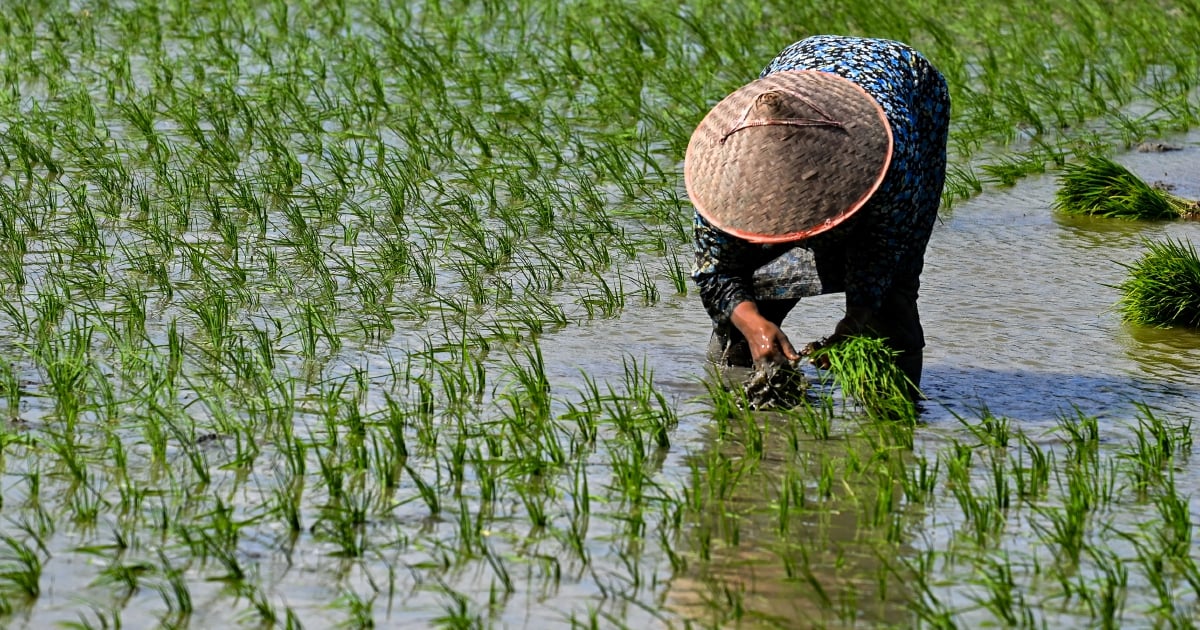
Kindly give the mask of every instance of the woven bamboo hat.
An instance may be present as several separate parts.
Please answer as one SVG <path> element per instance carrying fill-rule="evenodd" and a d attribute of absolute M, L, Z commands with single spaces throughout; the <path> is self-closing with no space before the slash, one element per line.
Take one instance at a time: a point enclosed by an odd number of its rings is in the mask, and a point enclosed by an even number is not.
<path fill-rule="evenodd" d="M 685 186 L 695 208 L 710 224 L 736 237 L 759 243 L 779 243 L 803 239 L 833 228 L 862 207 L 881 184 L 891 160 L 893 141 L 890 127 L 881 106 L 858 85 L 835 74 L 809 70 L 776 72 L 747 84 L 724 98 L 708 113 L 691 136 L 685 158 Z"/>

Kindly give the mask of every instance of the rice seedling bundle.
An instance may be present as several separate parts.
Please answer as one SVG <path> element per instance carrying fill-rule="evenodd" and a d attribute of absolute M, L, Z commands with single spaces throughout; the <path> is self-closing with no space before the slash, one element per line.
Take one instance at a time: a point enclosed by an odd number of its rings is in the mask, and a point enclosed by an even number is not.
<path fill-rule="evenodd" d="M 1090 154 L 1081 161 L 1064 165 L 1059 179 L 1061 184 L 1055 195 L 1054 208 L 1069 214 L 1131 219 L 1163 220 L 1195 217 L 1200 211 L 1200 203 L 1174 195 L 1160 187 L 1148 184 L 1127 168 L 1107 157 Z"/>
<path fill-rule="evenodd" d="M 912 416 L 915 410 L 910 394 L 911 384 L 896 363 L 897 352 L 886 345 L 882 339 L 862 336 L 849 338 L 839 343 L 816 350 L 813 356 L 819 360 L 828 362 L 828 369 L 846 397 L 861 405 L 871 416 L 900 419 Z"/>
<path fill-rule="evenodd" d="M 1170 239 L 1159 243 L 1147 243 L 1148 251 L 1135 262 L 1126 266 L 1130 277 L 1117 287 L 1123 293 L 1118 305 L 1124 321 L 1141 325 L 1162 326 L 1176 325 L 1200 328 L 1200 260 L 1191 242 Z"/>

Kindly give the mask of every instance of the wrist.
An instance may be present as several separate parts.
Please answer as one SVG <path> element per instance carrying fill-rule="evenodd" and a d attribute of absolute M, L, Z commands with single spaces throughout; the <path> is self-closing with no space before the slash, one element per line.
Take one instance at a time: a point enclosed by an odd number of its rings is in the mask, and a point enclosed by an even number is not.
<path fill-rule="evenodd" d="M 743 301 L 736 305 L 733 310 L 730 317 L 730 321 L 744 336 L 749 337 L 751 332 L 759 328 L 765 320 L 759 312 L 756 303 L 752 301 Z"/>
<path fill-rule="evenodd" d="M 856 323 L 864 324 L 871 318 L 875 311 L 875 309 L 859 306 L 847 306 L 845 310 L 845 318 Z"/>
<path fill-rule="evenodd" d="M 861 334 L 865 331 L 874 314 L 874 310 L 863 307 L 851 307 L 847 306 L 845 315 L 841 321 L 839 321 L 835 329 L 835 335 L 840 336 L 849 336 Z"/>

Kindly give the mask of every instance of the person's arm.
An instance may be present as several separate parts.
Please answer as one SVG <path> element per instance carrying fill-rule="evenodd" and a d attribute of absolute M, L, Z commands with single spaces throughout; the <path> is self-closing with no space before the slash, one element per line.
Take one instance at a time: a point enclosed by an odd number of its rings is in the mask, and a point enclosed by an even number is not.
<path fill-rule="evenodd" d="M 732 313 L 731 321 L 747 340 L 753 360 L 756 364 L 762 362 L 780 362 L 781 357 L 790 360 L 798 360 L 800 357 L 787 337 L 777 325 L 765 318 L 759 312 L 754 301 L 743 301 L 735 306 Z"/>
<path fill-rule="evenodd" d="M 738 329 L 748 341 L 752 357 L 755 361 L 776 359 L 778 355 L 794 360 L 799 358 L 788 339 L 776 325 L 763 317 L 758 311 L 749 281 L 751 274 L 768 255 L 763 247 L 733 237 L 714 228 L 697 214 L 694 219 L 694 233 L 696 257 L 691 276 L 699 289 L 701 300 L 710 318 L 719 325 L 731 324 Z"/>
<path fill-rule="evenodd" d="M 710 318 L 718 325 L 730 324 L 734 308 L 740 303 L 754 300 L 749 281 L 753 268 L 747 263 L 753 256 L 753 245 L 724 233 L 713 227 L 699 215 L 694 214 L 694 234 L 695 258 L 691 273 L 692 278 L 699 290 L 701 300 Z"/>

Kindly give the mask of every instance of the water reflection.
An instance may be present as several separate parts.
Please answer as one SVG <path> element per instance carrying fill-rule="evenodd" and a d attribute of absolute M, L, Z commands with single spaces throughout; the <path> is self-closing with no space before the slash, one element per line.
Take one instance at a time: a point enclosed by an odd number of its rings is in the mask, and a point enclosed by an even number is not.
<path fill-rule="evenodd" d="M 1181 328 L 1157 328 L 1131 325 L 1127 325 L 1125 329 L 1129 336 L 1125 344 L 1126 355 L 1140 366 L 1143 372 L 1149 376 L 1172 382 L 1189 382 L 1200 370 L 1200 331 Z"/>
<path fill-rule="evenodd" d="M 1054 212 L 1053 218 L 1059 229 L 1056 233 L 1058 244 L 1065 252 L 1093 250 L 1100 250 L 1107 255 L 1124 253 L 1128 250 L 1140 247 L 1145 239 L 1154 239 L 1171 225 L 1167 221 L 1132 221 L 1068 215 Z"/>
<path fill-rule="evenodd" d="M 926 406 L 925 419 L 934 424 L 954 423 L 955 415 L 970 420 L 978 418 L 982 410 L 1016 421 L 1021 427 L 1050 428 L 1063 416 L 1071 417 L 1079 413 L 1104 419 L 1126 421 L 1135 417 L 1139 402 L 1180 417 L 1200 414 L 1200 388 L 1176 378 L 1162 372 L 1161 359 L 1146 356 L 1147 365 L 1160 372 L 1143 375 L 1053 372 L 1027 369 L 997 369 L 985 367 L 948 369 L 942 365 L 927 371 L 927 381 L 934 384 L 926 389 L 931 401 Z M 1199 354 L 1193 354 L 1192 366 L 1200 362 Z"/>
<path fill-rule="evenodd" d="M 713 626 L 843 627 L 856 625 L 903 624 L 911 620 L 899 556 L 911 552 L 906 540 L 923 516 L 913 505 L 901 506 L 902 459 L 912 454 L 878 446 L 887 433 L 859 426 L 842 427 L 855 431 L 866 428 L 865 434 L 844 435 L 823 441 L 804 436 L 795 416 L 762 413 L 721 436 L 716 428 L 709 431 L 709 448 L 686 458 L 694 471 L 690 515 L 679 546 L 693 560 L 672 580 L 667 605 L 680 616 Z M 728 475 L 738 480 L 723 498 L 719 489 Z M 761 455 L 750 445 L 762 437 Z"/>

